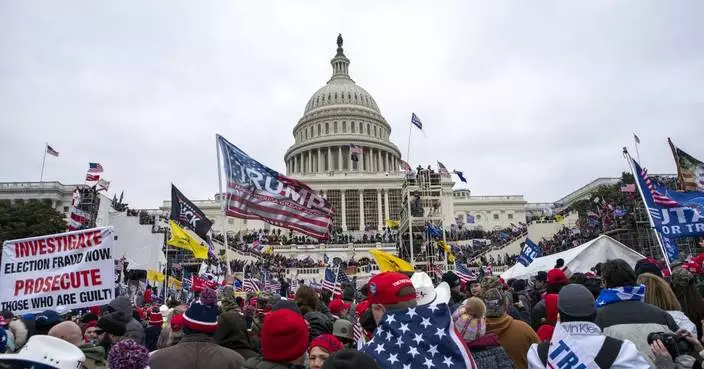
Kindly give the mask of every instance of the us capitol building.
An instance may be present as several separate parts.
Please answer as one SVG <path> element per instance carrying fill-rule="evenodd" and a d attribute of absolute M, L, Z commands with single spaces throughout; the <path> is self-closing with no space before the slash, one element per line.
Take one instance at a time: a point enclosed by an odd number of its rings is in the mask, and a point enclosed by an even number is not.
<path fill-rule="evenodd" d="M 350 59 L 344 54 L 342 37 L 338 36 L 336 53 L 330 61 L 332 68 L 332 75 L 325 85 L 316 91 L 307 102 L 302 116 L 293 129 L 294 143 L 284 154 L 287 175 L 307 184 L 327 199 L 336 210 L 334 217 L 334 229 L 354 233 L 383 229 L 386 219 L 398 220 L 402 208 L 401 189 L 406 174 L 401 169 L 401 151 L 390 139 L 391 128 L 372 95 L 353 80 L 350 75 Z M 522 195 L 500 196 L 472 196 L 468 189 L 453 190 L 454 183 L 449 177 L 442 181 L 442 202 L 441 206 L 443 222 L 447 228 L 460 217 L 465 220 L 468 213 L 475 218 L 475 223 L 466 226 L 491 229 L 525 221 L 527 203 Z M 214 201 L 196 202 L 215 223 L 212 229 L 220 230 L 223 222 L 218 202 Z M 230 231 L 272 227 L 262 222 L 228 218 L 225 227 Z M 354 161 L 351 146 L 359 150 Z M 396 123 L 397 127 L 411 123 L 407 121 Z M 171 205 L 166 200 L 161 209 L 166 209 Z"/>
<path fill-rule="evenodd" d="M 336 53 L 331 61 L 332 75 L 325 85 L 315 92 L 305 105 L 303 115 L 293 129 L 295 142 L 284 154 L 287 175 L 302 181 L 321 193 L 335 207 L 334 224 L 335 229 L 358 234 L 383 229 L 386 219 L 398 220 L 402 208 L 401 195 L 405 174 L 401 169 L 401 151 L 389 138 L 392 129 L 371 94 L 354 82 L 350 75 L 350 61 L 344 53 L 342 36 L 338 36 Z M 476 223 L 463 225 L 470 228 L 481 227 L 486 230 L 509 226 L 513 223 L 525 222 L 527 212 L 531 208 L 522 195 L 472 196 L 469 189 L 452 189 L 455 184 L 450 178 L 443 178 L 442 183 L 441 208 L 443 225 L 448 228 L 460 217 L 465 220 L 468 213 L 474 217 Z M 56 182 L 0 182 L 0 200 L 14 201 L 36 199 L 50 201 L 55 209 L 68 215 L 73 191 L 78 185 L 66 185 Z M 217 195 L 214 200 L 193 200 L 214 223 L 213 230 L 219 232 L 224 228 L 228 233 L 242 230 L 271 229 L 271 226 L 261 221 L 222 217 Z M 354 162 L 350 150 L 351 144 L 362 150 L 357 154 Z M 170 210 L 170 201 L 166 200 L 158 208 L 163 212 Z M 410 121 L 394 123 L 397 128 L 409 125 Z M 184 188 L 184 192 L 188 197 L 188 189 Z"/>

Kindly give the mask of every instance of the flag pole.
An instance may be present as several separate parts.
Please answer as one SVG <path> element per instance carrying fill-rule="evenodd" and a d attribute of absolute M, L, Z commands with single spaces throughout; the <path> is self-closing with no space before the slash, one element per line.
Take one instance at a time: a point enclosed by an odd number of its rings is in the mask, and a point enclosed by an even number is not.
<path fill-rule="evenodd" d="M 47 152 L 48 142 L 45 142 L 45 146 L 43 152 L 43 157 L 41 169 L 40 179 L 39 183 L 43 182 L 43 176 L 45 165 L 45 161 Z"/>
<path fill-rule="evenodd" d="M 651 228 L 655 234 L 657 240 L 660 248 L 665 260 L 668 269 L 671 273 L 671 267 L 668 255 L 664 247 L 663 242 L 661 236 L 655 227 L 653 219 L 648 207 L 648 205 L 643 190 L 640 185 L 640 181 L 638 179 L 641 173 L 636 173 L 635 167 L 633 165 L 633 161 L 628 152 L 626 147 L 623 148 L 623 153 L 628 163 L 635 180 L 636 186 L 638 189 L 645 208 L 645 211 L 648 216 L 649 221 Z"/>
<path fill-rule="evenodd" d="M 221 153 L 219 147 L 218 133 L 216 136 L 216 145 L 217 165 L 219 196 L 219 200 L 221 204 L 221 213 L 222 217 L 221 228 L 224 238 L 225 256 L 226 260 L 227 274 L 231 273 L 229 254 L 228 237 L 226 229 L 226 222 L 227 218 L 225 210 L 225 202 L 223 196 L 222 184 L 221 161 Z"/>
<path fill-rule="evenodd" d="M 409 132 L 408 136 L 407 155 L 406 160 L 409 164 L 409 166 L 411 162 L 410 157 L 410 152 L 411 138 L 413 122 L 409 122 Z"/>
<path fill-rule="evenodd" d="M 637 155 L 638 163 L 642 162 L 641 161 L 639 153 L 639 141 L 640 141 L 638 137 L 637 137 L 634 132 L 634 139 L 635 147 Z"/>

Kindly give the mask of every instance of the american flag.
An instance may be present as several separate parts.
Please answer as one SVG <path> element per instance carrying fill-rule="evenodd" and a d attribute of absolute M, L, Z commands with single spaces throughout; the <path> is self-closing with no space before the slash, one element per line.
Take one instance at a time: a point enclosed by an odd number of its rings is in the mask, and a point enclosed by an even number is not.
<path fill-rule="evenodd" d="M 402 170 L 409 173 L 412 172 L 412 168 L 411 167 L 408 163 L 403 160 L 400 160 L 400 166 Z"/>
<path fill-rule="evenodd" d="M 411 123 L 417 127 L 418 128 L 422 130 L 423 126 L 422 122 L 418 116 L 414 113 L 412 113 L 411 119 Z"/>
<path fill-rule="evenodd" d="M 185 278 L 184 277 L 182 286 L 184 290 L 190 290 L 192 285 L 192 280 L 190 276 L 189 278 Z"/>
<path fill-rule="evenodd" d="M 444 271 L 441 265 L 430 263 L 427 266 L 429 275 L 431 273 L 435 274 L 438 278 L 441 278 L 444 273 Z"/>
<path fill-rule="evenodd" d="M 635 184 L 628 184 L 620 187 L 620 191 L 626 193 L 632 193 L 636 191 L 636 189 Z"/>
<path fill-rule="evenodd" d="M 439 174 L 440 173 L 443 176 L 448 176 L 449 178 L 450 174 L 449 171 L 447 169 L 444 164 L 438 161 L 437 160 Z"/>
<path fill-rule="evenodd" d="M 471 354 L 462 340 L 458 335 L 451 320 L 451 313 L 446 303 L 438 305 L 427 305 L 403 309 L 388 311 L 375 331 L 374 337 L 370 341 L 361 351 L 372 356 L 381 369 L 437 369 L 444 368 L 457 369 L 461 368 L 474 369 L 476 365 Z"/>
<path fill-rule="evenodd" d="M 99 163 L 97 163 L 89 162 L 89 167 L 88 172 L 91 173 L 100 173 L 104 171 L 102 165 Z"/>
<path fill-rule="evenodd" d="M 325 277 L 323 281 L 322 286 L 323 290 L 327 290 L 335 294 L 341 294 L 342 290 L 341 285 L 341 280 L 336 280 L 335 273 L 329 268 L 325 268 Z M 338 276 L 339 278 L 339 271 Z"/>
<path fill-rule="evenodd" d="M 353 336 L 355 341 L 359 343 L 359 342 L 363 342 L 364 336 L 364 332 L 362 327 L 358 320 L 357 321 L 353 326 Z"/>
<path fill-rule="evenodd" d="M 246 292 L 250 292 L 257 293 L 261 291 L 257 282 L 256 279 L 252 278 L 245 278 L 243 284 L 243 290 Z"/>
<path fill-rule="evenodd" d="M 222 137 L 218 135 L 217 139 L 223 155 L 225 176 L 227 180 L 227 192 L 226 215 L 246 219 L 259 219 L 276 226 L 288 228 L 319 239 L 328 239 L 332 225 L 332 217 L 334 210 L 328 201 L 323 198 L 308 186 L 301 182 L 283 175 L 261 164 Z"/>
<path fill-rule="evenodd" d="M 643 191 L 648 191 L 651 195 L 655 204 L 660 205 L 666 207 L 675 207 L 680 206 L 678 202 L 663 194 L 656 190 L 654 185 L 649 177 L 645 168 L 641 168 L 638 163 L 633 160 L 637 171 L 638 171 L 640 176 L 645 183 L 647 188 L 648 189 L 644 188 Z"/>
<path fill-rule="evenodd" d="M 461 281 L 465 283 L 469 282 L 473 282 L 477 280 L 477 276 L 475 272 L 469 269 L 458 261 L 456 261 L 455 264 L 455 274 L 459 277 Z"/>
<path fill-rule="evenodd" d="M 46 153 L 53 156 L 57 157 L 59 156 L 59 152 L 55 150 L 49 145 L 47 143 L 46 148 Z"/>
<path fill-rule="evenodd" d="M 350 144 L 350 153 L 353 154 L 362 154 L 362 148 L 359 146 L 352 144 Z"/>
<path fill-rule="evenodd" d="M 88 173 L 87 172 L 85 180 L 87 181 L 91 181 L 92 182 L 97 181 L 100 179 L 100 175 L 96 174 L 92 174 Z"/>
<path fill-rule="evenodd" d="M 281 289 L 281 285 L 279 281 L 277 279 L 273 278 L 269 275 L 268 274 L 265 278 L 264 285 L 264 291 L 265 291 L 273 293 L 278 293 Z"/>

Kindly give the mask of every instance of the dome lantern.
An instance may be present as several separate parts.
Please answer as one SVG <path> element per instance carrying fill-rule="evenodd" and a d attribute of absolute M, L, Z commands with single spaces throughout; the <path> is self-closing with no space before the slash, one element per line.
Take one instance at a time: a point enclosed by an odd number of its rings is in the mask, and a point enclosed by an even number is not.
<path fill-rule="evenodd" d="M 328 82 L 329 83 L 335 80 L 347 80 L 352 81 L 349 75 L 349 68 L 350 60 L 344 55 L 343 44 L 343 39 L 341 35 L 342 34 L 338 34 L 337 41 L 337 51 L 335 56 L 330 62 L 333 68 L 333 74 L 331 78 Z"/>

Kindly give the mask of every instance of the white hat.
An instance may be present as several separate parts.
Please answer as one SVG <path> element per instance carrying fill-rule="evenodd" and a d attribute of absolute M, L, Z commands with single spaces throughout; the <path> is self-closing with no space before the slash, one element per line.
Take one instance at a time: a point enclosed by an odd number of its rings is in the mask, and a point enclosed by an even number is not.
<path fill-rule="evenodd" d="M 449 302 L 450 298 L 450 290 L 449 285 L 445 282 L 441 283 L 437 288 L 433 286 L 433 283 L 430 277 L 424 272 L 415 272 L 411 278 L 412 283 L 416 291 L 416 299 L 418 305 L 423 305 L 432 304 L 436 305 Z"/>
<path fill-rule="evenodd" d="M 79 348 L 72 344 L 59 338 L 45 335 L 35 335 L 30 338 L 20 351 L 16 354 L 4 354 L 0 355 L 0 362 L 5 361 L 27 361 L 38 364 L 42 364 L 53 368 L 62 369 L 71 369 L 80 368 L 85 361 L 85 355 Z"/>

